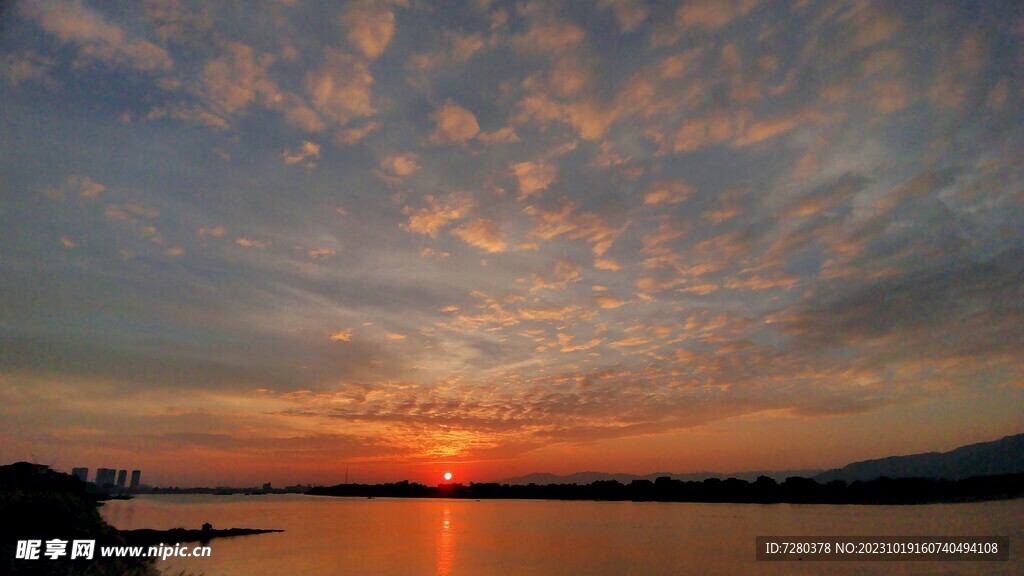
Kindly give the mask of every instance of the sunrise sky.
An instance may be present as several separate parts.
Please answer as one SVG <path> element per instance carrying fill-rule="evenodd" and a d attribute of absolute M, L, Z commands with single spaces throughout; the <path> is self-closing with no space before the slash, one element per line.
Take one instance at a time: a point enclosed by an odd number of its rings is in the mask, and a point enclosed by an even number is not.
<path fill-rule="evenodd" d="M 0 59 L 0 462 L 28 459 L 58 467 L 140 468 L 150 485 L 326 482 L 411 480 L 434 483 L 449 469 L 458 481 L 487 481 L 536 471 L 681 472 L 830 467 L 865 458 L 957 447 L 1024 431 L 1024 11 L 1020 2 L 603 1 L 111 1 L 35 0 L 4 3 Z"/>

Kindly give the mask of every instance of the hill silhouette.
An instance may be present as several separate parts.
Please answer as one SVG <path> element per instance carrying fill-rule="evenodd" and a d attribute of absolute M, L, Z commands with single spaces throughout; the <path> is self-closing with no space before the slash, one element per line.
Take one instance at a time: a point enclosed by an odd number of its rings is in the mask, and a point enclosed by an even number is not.
<path fill-rule="evenodd" d="M 873 480 L 880 477 L 897 478 L 922 478 L 956 480 L 979 476 L 1024 473 L 1024 434 L 1018 434 L 993 441 L 968 445 L 943 453 L 934 452 L 902 456 L 895 456 L 852 463 L 841 468 L 830 470 L 814 476 L 815 481 L 825 483 L 835 480 L 842 480 L 848 482 Z"/>
<path fill-rule="evenodd" d="M 9 575 L 27 574 L 51 576 L 79 575 L 90 576 L 159 576 L 151 559 L 123 558 L 100 558 L 98 552 L 101 546 L 122 546 L 126 543 L 113 527 L 106 523 L 97 510 L 97 503 L 102 497 L 88 490 L 88 485 L 74 476 L 53 471 L 46 466 L 23 462 L 0 467 L 0 574 Z M 17 541 L 33 539 L 45 541 L 55 539 L 68 540 L 96 540 L 96 556 L 91 560 L 70 560 L 69 555 L 56 559 L 42 558 L 35 560 L 15 559 Z"/>

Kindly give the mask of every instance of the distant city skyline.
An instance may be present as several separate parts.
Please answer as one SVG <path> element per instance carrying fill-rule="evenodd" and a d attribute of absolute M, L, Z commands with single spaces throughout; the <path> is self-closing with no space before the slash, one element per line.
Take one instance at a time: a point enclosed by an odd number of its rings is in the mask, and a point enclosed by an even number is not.
<path fill-rule="evenodd" d="M 838 1 L 472 0 L 463 4 L 400 0 L 116 3 L 69 0 L 24 0 L 4 4 L 0 91 L 0 462 L 35 460 L 65 470 L 98 463 L 111 484 L 132 484 L 117 471 L 143 470 L 149 485 L 229 485 L 409 481 L 435 484 L 447 471 L 466 484 L 538 472 L 685 472 L 829 468 L 859 460 L 953 448 L 1024 432 L 1024 86 L 1024 11 L 1019 0 L 910 2 Z"/>

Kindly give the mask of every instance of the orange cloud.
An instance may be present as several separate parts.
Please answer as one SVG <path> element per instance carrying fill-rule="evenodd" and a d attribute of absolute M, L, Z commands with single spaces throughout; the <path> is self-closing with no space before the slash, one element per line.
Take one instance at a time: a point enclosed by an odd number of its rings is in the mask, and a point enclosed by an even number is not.
<path fill-rule="evenodd" d="M 85 56 L 145 71 L 156 71 L 167 70 L 173 67 L 173 63 L 166 50 L 146 40 L 132 40 L 123 28 L 105 21 L 102 15 L 77 2 L 61 0 L 42 1 L 28 0 L 19 5 L 23 14 L 38 21 L 42 28 L 63 42 L 77 45 Z"/>
<path fill-rule="evenodd" d="M 534 222 L 529 235 L 548 240 L 564 234 L 571 239 L 581 239 L 591 244 L 594 255 L 601 257 L 608 250 L 625 227 L 614 228 L 601 216 L 593 212 L 575 213 L 578 204 L 563 198 L 558 208 L 547 210 L 534 206 L 528 206 L 523 212 L 532 216 Z"/>
<path fill-rule="evenodd" d="M 652 184 L 651 189 L 644 195 L 644 203 L 650 205 L 664 203 L 679 203 L 684 201 L 695 191 L 692 187 L 681 181 L 675 180 L 659 180 Z"/>
<path fill-rule="evenodd" d="M 268 243 L 261 241 L 242 237 L 236 238 L 236 243 L 240 246 L 248 248 L 264 249 L 268 244 Z"/>
<path fill-rule="evenodd" d="M 543 289 L 564 289 L 567 283 L 578 281 L 581 276 L 581 266 L 567 260 L 562 260 L 557 262 L 551 274 L 547 276 L 533 275 L 533 285 L 530 291 L 535 291 Z"/>
<path fill-rule="evenodd" d="M 360 127 L 347 129 L 338 131 L 335 136 L 335 142 L 340 146 L 350 146 L 359 142 L 372 133 L 380 129 L 383 125 L 379 122 L 368 122 Z"/>
<path fill-rule="evenodd" d="M 258 91 L 277 93 L 278 88 L 267 80 L 265 68 L 256 63 L 253 48 L 238 42 L 228 42 L 221 56 L 208 62 L 204 67 L 202 75 L 204 96 L 221 111 L 231 114 L 243 110 L 256 100 Z"/>
<path fill-rule="evenodd" d="M 648 17 L 649 11 L 642 0 L 601 0 L 601 6 L 612 8 L 622 31 L 627 33 L 632 31 L 639 27 Z"/>
<path fill-rule="evenodd" d="M 330 334 L 329 337 L 330 341 L 338 342 L 336 341 L 350 342 L 352 341 L 353 333 L 352 328 L 336 331 Z"/>
<path fill-rule="evenodd" d="M 132 223 L 136 223 L 140 222 L 139 218 L 153 219 L 159 216 L 159 211 L 145 206 L 136 202 L 132 202 L 119 205 L 113 204 L 108 206 L 105 212 L 107 217 L 116 220 Z"/>
<path fill-rule="evenodd" d="M 407 205 L 402 211 L 409 216 L 408 222 L 402 225 L 402 229 L 436 238 L 437 232 L 445 227 L 453 221 L 463 217 L 476 206 L 476 202 L 470 198 L 457 195 L 450 195 L 443 200 L 428 195 L 424 198 L 428 206 L 418 209 L 413 209 Z"/>
<path fill-rule="evenodd" d="M 382 54 L 390 42 L 395 32 L 395 18 L 393 13 L 382 3 L 363 0 L 350 4 L 342 16 L 340 21 L 348 31 L 346 37 L 349 43 L 371 60 L 376 58 Z"/>
<path fill-rule="evenodd" d="M 366 63 L 351 56 L 332 49 L 325 49 L 324 60 L 319 69 L 307 73 L 304 80 L 304 86 L 316 110 L 326 117 L 342 125 L 354 118 L 371 115 L 376 112 L 371 103 L 373 78 Z"/>
<path fill-rule="evenodd" d="M 314 260 L 328 258 L 335 255 L 336 253 L 333 249 L 320 248 L 317 249 L 311 249 L 307 250 L 307 256 Z"/>
<path fill-rule="evenodd" d="M 204 227 L 197 229 L 197 236 L 202 237 L 209 236 L 217 238 L 223 237 L 226 233 L 226 229 L 221 225 L 219 225 L 211 228 Z"/>
<path fill-rule="evenodd" d="M 320 159 L 320 146 L 314 143 L 305 140 L 298 148 L 293 151 L 286 149 L 281 155 L 281 157 L 287 165 L 302 163 L 308 168 L 312 168 L 316 166 L 314 159 Z"/>
<path fill-rule="evenodd" d="M 440 107 L 431 114 L 430 118 L 435 124 L 435 129 L 430 138 L 432 142 L 439 144 L 455 143 L 456 144 L 463 143 L 475 137 L 481 131 L 476 119 L 471 111 L 450 101 Z"/>
<path fill-rule="evenodd" d="M 547 163 L 543 161 L 528 161 L 511 165 L 512 171 L 519 181 L 520 191 L 518 199 L 522 200 L 536 195 L 545 190 L 558 179 L 558 170 L 556 165 Z"/>
<path fill-rule="evenodd" d="M 419 157 L 416 153 L 410 152 L 394 154 L 385 157 L 380 163 L 380 168 L 396 176 L 401 177 L 408 176 L 422 169 L 418 162 Z"/>
<path fill-rule="evenodd" d="M 625 301 L 609 296 L 596 296 L 594 299 L 595 303 L 602 309 L 615 309 L 620 307 L 626 303 Z"/>
<path fill-rule="evenodd" d="M 471 245 L 492 253 L 503 252 L 507 250 L 507 245 L 501 232 L 498 227 L 493 221 L 485 219 L 482 219 L 469 222 L 450 231 L 451 233 Z"/>
<path fill-rule="evenodd" d="M 757 5 L 758 0 L 687 0 L 679 9 L 676 16 L 677 25 L 681 27 L 701 27 L 714 30 L 723 27 L 735 19 L 748 13 Z"/>

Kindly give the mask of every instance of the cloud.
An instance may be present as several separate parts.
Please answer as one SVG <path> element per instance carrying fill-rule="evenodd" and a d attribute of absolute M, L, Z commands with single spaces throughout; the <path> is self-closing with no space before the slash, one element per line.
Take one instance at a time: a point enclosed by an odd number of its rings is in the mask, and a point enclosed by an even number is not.
<path fill-rule="evenodd" d="M 724 27 L 735 19 L 748 13 L 757 5 L 758 0 L 687 0 L 679 9 L 676 16 L 676 24 L 682 28 L 693 27 L 699 27 L 713 30 Z"/>
<path fill-rule="evenodd" d="M 297 149 L 293 150 L 286 149 L 281 155 L 281 157 L 287 165 L 292 165 L 300 163 L 304 164 L 308 168 L 314 168 L 316 165 L 314 159 L 320 159 L 320 145 L 305 140 Z"/>
<path fill-rule="evenodd" d="M 329 340 L 333 342 L 351 342 L 353 335 L 353 331 L 350 327 L 346 329 L 333 332 L 329 335 Z"/>
<path fill-rule="evenodd" d="M 166 50 L 146 40 L 132 40 L 122 27 L 107 22 L 102 15 L 76 1 L 64 0 L 27 0 L 20 5 L 23 14 L 38 21 L 45 31 L 55 36 L 62 42 L 76 45 L 81 56 L 88 59 L 96 59 L 113 64 L 146 71 L 165 71 L 173 68 L 173 63 Z"/>
<path fill-rule="evenodd" d="M 586 37 L 585 31 L 579 26 L 573 23 L 562 20 L 552 13 L 544 3 L 533 2 L 523 6 L 521 11 L 530 18 L 530 26 L 526 33 L 513 37 L 513 44 L 517 49 L 527 52 L 546 54 L 557 54 L 572 50 L 582 44 Z"/>
<path fill-rule="evenodd" d="M 472 139 L 479 133 L 480 128 L 475 117 L 471 111 L 450 101 L 439 107 L 430 115 L 430 119 L 435 123 L 435 129 L 430 138 L 434 144 L 460 144 Z"/>
<path fill-rule="evenodd" d="M 418 171 L 422 168 L 419 163 L 419 157 L 416 153 L 410 152 L 394 154 L 385 157 L 379 164 L 380 168 L 395 176 L 402 177 L 411 175 Z"/>
<path fill-rule="evenodd" d="M 481 34 L 465 34 L 449 30 L 445 32 L 446 47 L 438 52 L 415 54 L 410 61 L 410 66 L 416 70 L 425 71 L 448 65 L 461 64 L 466 62 L 486 46 L 486 42 Z"/>
<path fill-rule="evenodd" d="M 367 0 L 361 0 L 350 4 L 341 17 L 341 22 L 347 30 L 346 38 L 351 45 L 360 51 L 369 59 L 376 59 L 385 51 L 395 32 L 395 16 L 382 2 L 374 2 Z"/>
<path fill-rule="evenodd" d="M 626 303 L 625 301 L 609 296 L 596 296 L 594 299 L 595 303 L 602 309 L 617 309 Z"/>
<path fill-rule="evenodd" d="M 556 263 L 552 272 L 548 275 L 543 276 L 535 274 L 532 276 L 533 282 L 531 291 L 535 291 L 543 289 L 554 289 L 558 290 L 563 289 L 569 283 L 578 281 L 581 277 L 582 266 L 567 260 L 561 260 Z"/>
<path fill-rule="evenodd" d="M 130 202 L 123 204 L 114 204 L 108 205 L 105 211 L 106 216 L 111 219 L 131 223 L 139 223 L 143 219 L 151 220 L 159 216 L 159 211 L 137 202 Z"/>
<path fill-rule="evenodd" d="M 334 250 L 325 248 L 307 249 L 307 256 L 312 259 L 317 260 L 328 258 L 334 256 L 337 252 Z"/>
<path fill-rule="evenodd" d="M 253 48 L 238 42 L 228 42 L 222 55 L 206 64 L 203 70 L 202 79 L 205 94 L 207 99 L 220 109 L 229 114 L 241 112 L 256 100 L 258 90 L 277 92 L 277 87 L 268 81 L 265 68 L 256 63 Z"/>
<path fill-rule="evenodd" d="M 241 237 L 236 238 L 236 243 L 240 246 L 247 248 L 263 249 L 267 247 L 268 243 L 258 240 Z"/>
<path fill-rule="evenodd" d="M 651 189 L 644 195 L 644 204 L 651 205 L 665 203 L 669 203 L 673 204 L 685 201 L 694 191 L 692 187 L 681 181 L 675 180 L 659 180 L 652 184 Z"/>
<path fill-rule="evenodd" d="M 600 257 L 605 254 L 625 228 L 625 226 L 618 228 L 612 227 L 603 216 L 593 212 L 576 212 L 579 204 L 563 197 L 557 208 L 547 209 L 529 205 L 523 212 L 533 217 L 533 225 L 529 233 L 532 236 L 548 240 L 564 235 L 571 239 L 581 239 L 591 244 L 591 249 L 595 256 Z"/>
<path fill-rule="evenodd" d="M 317 70 L 308 72 L 305 76 L 304 86 L 315 109 L 323 115 L 338 124 L 343 125 L 355 118 L 373 115 L 376 111 L 371 102 L 374 79 L 366 63 L 342 52 L 329 48 L 325 50 L 323 63 Z"/>
<path fill-rule="evenodd" d="M 42 191 L 43 194 L 54 198 L 58 198 L 62 197 L 66 194 L 75 194 L 83 198 L 91 199 L 97 197 L 102 191 L 106 190 L 106 186 L 95 181 L 88 176 L 83 176 L 73 175 L 66 178 L 64 185 L 58 188 L 47 188 Z"/>
<path fill-rule="evenodd" d="M 335 138 L 335 142 L 340 146 L 351 146 L 361 141 L 370 134 L 378 130 L 382 127 L 382 123 L 378 122 L 369 122 L 357 128 L 353 128 L 337 131 Z"/>
<path fill-rule="evenodd" d="M 402 213 L 408 215 L 408 222 L 401 225 L 404 230 L 430 236 L 435 238 L 438 231 L 444 228 L 454 221 L 465 217 L 477 204 L 472 198 L 453 194 L 441 199 L 429 195 L 423 198 L 428 205 L 417 210 L 409 206 L 404 207 Z M 463 234 L 470 234 L 470 232 L 463 232 Z"/>
<path fill-rule="evenodd" d="M 507 244 L 501 231 L 493 221 L 486 219 L 479 219 L 465 224 L 456 228 L 452 229 L 450 233 L 460 238 L 472 246 L 480 248 L 490 253 L 499 253 L 507 250 Z"/>
<path fill-rule="evenodd" d="M 558 169 L 556 165 L 542 161 L 527 161 L 510 165 L 512 172 L 519 181 L 520 192 L 518 199 L 522 200 L 538 195 L 558 180 Z"/>
<path fill-rule="evenodd" d="M 491 132 L 481 132 L 477 134 L 477 139 L 486 144 L 498 144 L 518 142 L 520 139 L 513 126 L 506 126 Z"/>
<path fill-rule="evenodd" d="M 211 237 L 218 238 L 223 237 L 226 233 L 225 227 L 221 225 L 219 225 L 212 227 L 202 227 L 197 230 L 197 235 L 200 237 L 210 236 Z"/>
<path fill-rule="evenodd" d="M 571 343 L 573 339 L 570 335 L 562 333 L 557 334 L 561 353 L 569 353 L 579 351 L 583 351 L 591 349 L 599 345 L 604 342 L 604 338 L 594 338 L 582 344 L 573 344 Z"/>
<path fill-rule="evenodd" d="M 597 258 L 594 263 L 595 268 L 603 270 L 612 271 L 617 271 L 621 269 L 621 266 L 615 260 L 608 258 Z"/>
<path fill-rule="evenodd" d="M 944 266 L 933 265 L 874 280 L 846 283 L 848 287 L 827 297 L 811 298 L 794 308 L 779 321 L 783 329 L 809 347 L 830 347 L 871 346 L 878 354 L 922 358 L 961 356 L 972 357 L 1014 356 L 1018 354 L 1022 343 L 1020 327 L 1024 318 L 1024 297 L 1018 280 L 1024 272 L 1024 252 L 1009 248 L 983 261 L 960 258 Z M 955 322 L 956 330 L 949 330 L 950 322 Z"/>
<path fill-rule="evenodd" d="M 619 25 L 623 32 L 631 32 L 640 26 L 648 17 L 649 11 L 642 0 L 600 0 L 601 7 L 610 7 L 614 12 Z"/>
<path fill-rule="evenodd" d="M 653 339 L 646 337 L 638 337 L 631 337 L 610 343 L 611 346 L 618 347 L 631 347 L 644 345 L 652 342 Z"/>
<path fill-rule="evenodd" d="M 47 86 L 56 87 L 56 80 L 50 76 L 49 71 L 53 66 L 55 61 L 51 58 L 42 56 L 32 51 L 28 51 L 20 53 L 7 53 L 0 60 L 0 77 L 14 86 L 18 86 L 27 81 L 40 82 Z"/>

